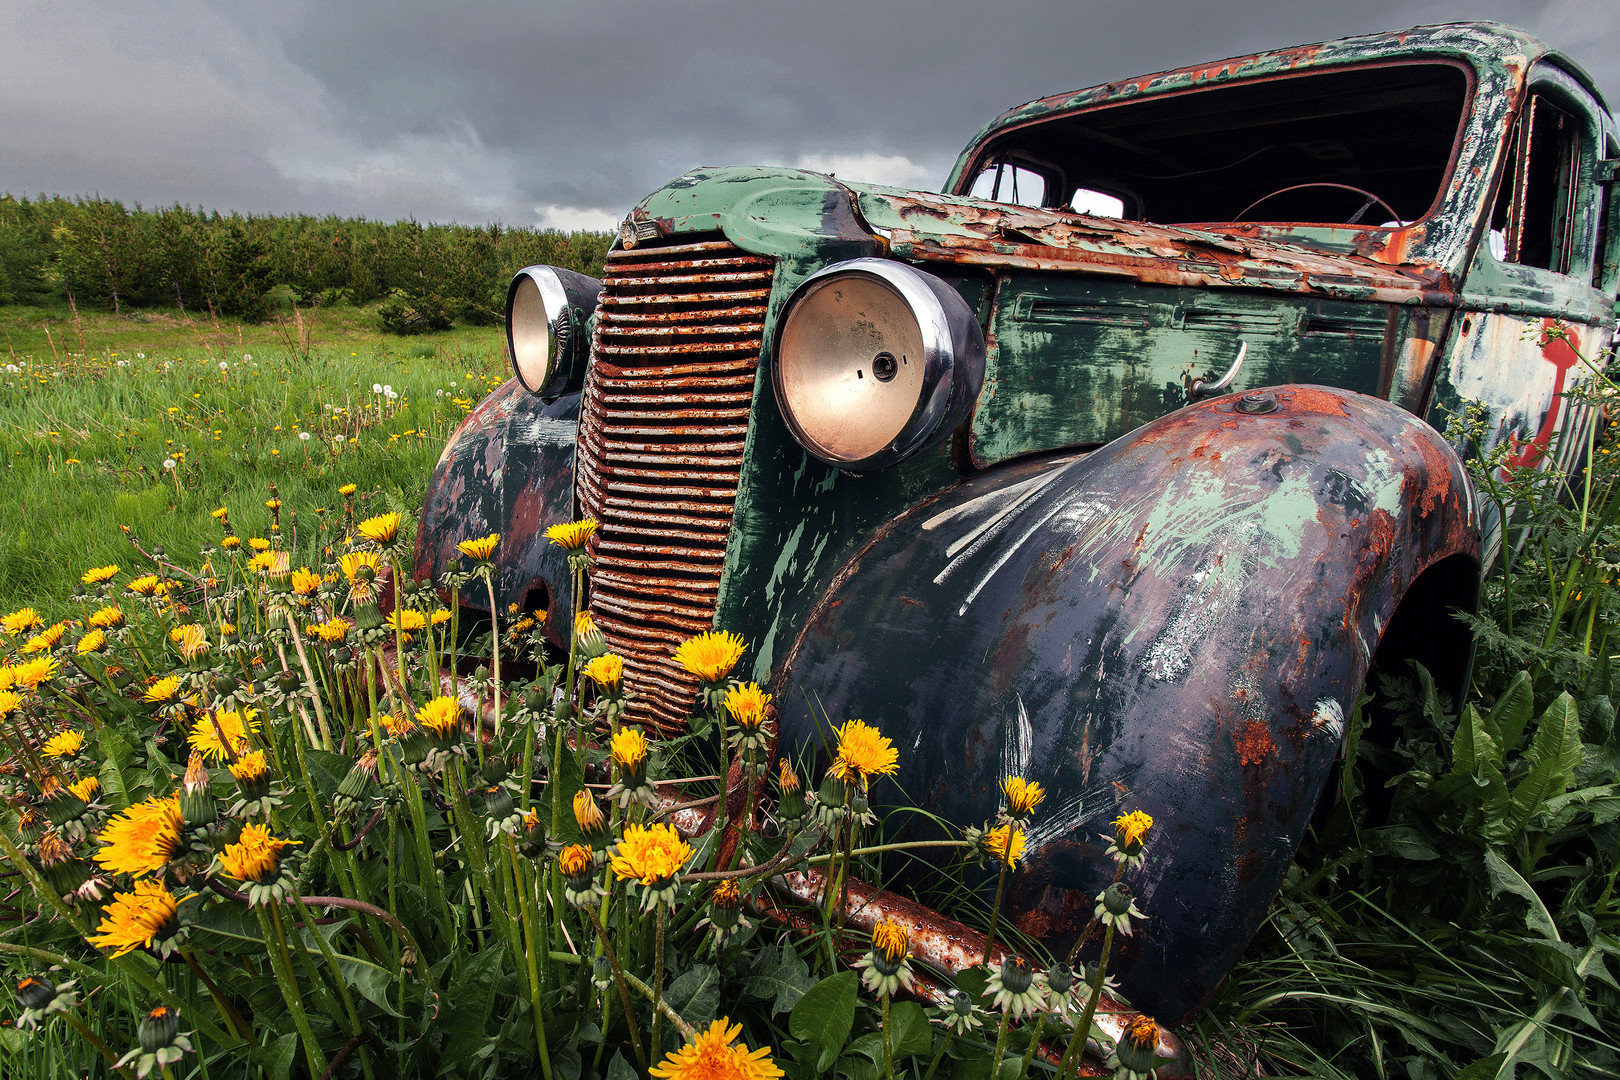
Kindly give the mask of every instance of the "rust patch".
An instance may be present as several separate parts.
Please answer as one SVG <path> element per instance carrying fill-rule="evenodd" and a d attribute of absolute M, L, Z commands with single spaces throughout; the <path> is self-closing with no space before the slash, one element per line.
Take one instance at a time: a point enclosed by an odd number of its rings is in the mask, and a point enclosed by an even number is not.
<path fill-rule="evenodd" d="M 1233 741 L 1240 760 L 1245 766 L 1255 766 L 1263 764 L 1267 758 L 1275 752 L 1275 745 L 1269 728 L 1262 720 L 1249 720 L 1241 730 L 1233 734 Z"/>
<path fill-rule="evenodd" d="M 1350 415 L 1341 394 L 1316 387 L 1293 387 L 1275 392 L 1277 397 L 1293 412 L 1336 416 L 1346 418 Z"/>

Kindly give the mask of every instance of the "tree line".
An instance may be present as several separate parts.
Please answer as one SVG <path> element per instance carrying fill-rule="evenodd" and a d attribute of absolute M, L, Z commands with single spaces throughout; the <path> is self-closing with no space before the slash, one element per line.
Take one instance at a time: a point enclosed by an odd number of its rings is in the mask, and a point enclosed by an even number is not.
<path fill-rule="evenodd" d="M 383 327 L 402 333 L 446 328 L 454 323 L 489 324 L 502 319 L 508 280 L 522 266 L 544 262 L 600 277 L 611 235 L 585 232 L 563 233 L 501 226 L 424 225 L 412 219 L 393 223 L 331 216 L 222 214 L 179 206 L 148 209 L 102 198 L 26 197 L 0 194 L 0 304 L 76 304 L 120 312 L 133 308 L 186 308 L 254 322 L 285 306 L 364 305 L 382 301 Z"/>

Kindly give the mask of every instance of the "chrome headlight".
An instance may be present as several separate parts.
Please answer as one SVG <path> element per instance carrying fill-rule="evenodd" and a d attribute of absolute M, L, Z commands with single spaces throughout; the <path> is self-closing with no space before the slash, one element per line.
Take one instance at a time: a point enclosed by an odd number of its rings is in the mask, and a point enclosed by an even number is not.
<path fill-rule="evenodd" d="M 549 399 L 582 385 L 590 345 L 585 327 L 595 308 L 602 285 L 599 281 L 559 267 L 538 265 L 523 268 L 514 276 L 507 295 L 506 322 L 509 349 L 515 374 L 526 389 Z"/>
<path fill-rule="evenodd" d="M 808 452 L 824 462 L 850 471 L 870 471 L 895 463 L 950 433 L 962 422 L 983 385 L 985 354 L 982 331 L 967 301 L 944 281 L 903 263 L 875 258 L 861 258 L 831 265 L 803 282 L 790 299 L 777 338 L 772 377 L 779 406 L 790 431 Z"/>

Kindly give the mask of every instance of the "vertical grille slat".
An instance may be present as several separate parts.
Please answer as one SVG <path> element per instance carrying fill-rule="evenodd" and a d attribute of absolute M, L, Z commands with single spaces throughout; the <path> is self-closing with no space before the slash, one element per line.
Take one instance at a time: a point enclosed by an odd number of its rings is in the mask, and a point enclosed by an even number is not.
<path fill-rule="evenodd" d="M 625 658 L 627 686 L 639 691 L 628 717 L 667 732 L 678 728 L 695 706 L 699 684 L 672 660 L 676 644 L 712 625 L 742 463 L 741 454 L 755 379 L 774 264 L 719 239 L 616 251 L 609 253 L 582 405 L 576 468 L 577 493 L 582 513 L 597 520 L 589 609 L 611 648 Z"/>

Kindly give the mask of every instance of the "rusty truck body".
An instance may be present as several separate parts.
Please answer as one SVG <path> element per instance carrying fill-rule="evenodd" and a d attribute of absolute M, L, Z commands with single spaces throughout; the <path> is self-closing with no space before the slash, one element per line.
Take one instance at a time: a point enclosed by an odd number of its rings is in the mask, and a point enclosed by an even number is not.
<path fill-rule="evenodd" d="M 1470 609 L 1502 533 L 1442 434 L 1449 414 L 1473 401 L 1515 461 L 1569 469 L 1593 419 L 1561 396 L 1611 344 L 1620 271 L 1615 122 L 1590 78 L 1542 43 L 1506 26 L 1458 23 L 1348 39 L 1198 65 L 1029 102 L 992 121 L 964 150 L 942 193 L 903 191 L 783 168 L 694 169 L 631 208 L 600 281 L 541 266 L 513 280 L 507 322 L 516 375 L 476 407 L 447 445 L 432 480 L 418 541 L 418 576 L 439 571 L 461 538 L 501 532 L 497 600 L 547 608 L 563 627 L 574 600 L 562 553 L 541 536 L 545 525 L 585 515 L 600 521 L 583 603 L 627 666 L 637 722 L 674 731 L 692 711 L 698 684 L 671 659 L 675 644 L 710 627 L 739 632 L 752 647 L 744 665 L 775 694 L 784 753 L 814 750 L 829 723 L 863 717 L 900 746 L 901 771 L 873 803 L 906 801 L 963 825 L 993 816 L 1004 776 L 1038 779 L 1051 793 L 1030 826 L 1030 854 L 1007 899 L 1016 924 L 1061 949 L 1081 929 L 1112 870 L 1100 835 L 1120 812 L 1145 809 L 1158 824 L 1136 891 L 1148 920 L 1116 962 L 1132 1001 L 1172 1024 L 1205 1002 L 1263 918 L 1339 754 L 1346 719 L 1370 671 L 1424 663 L 1444 687 L 1460 688 L 1470 657 L 1469 631 L 1447 609 Z"/>

